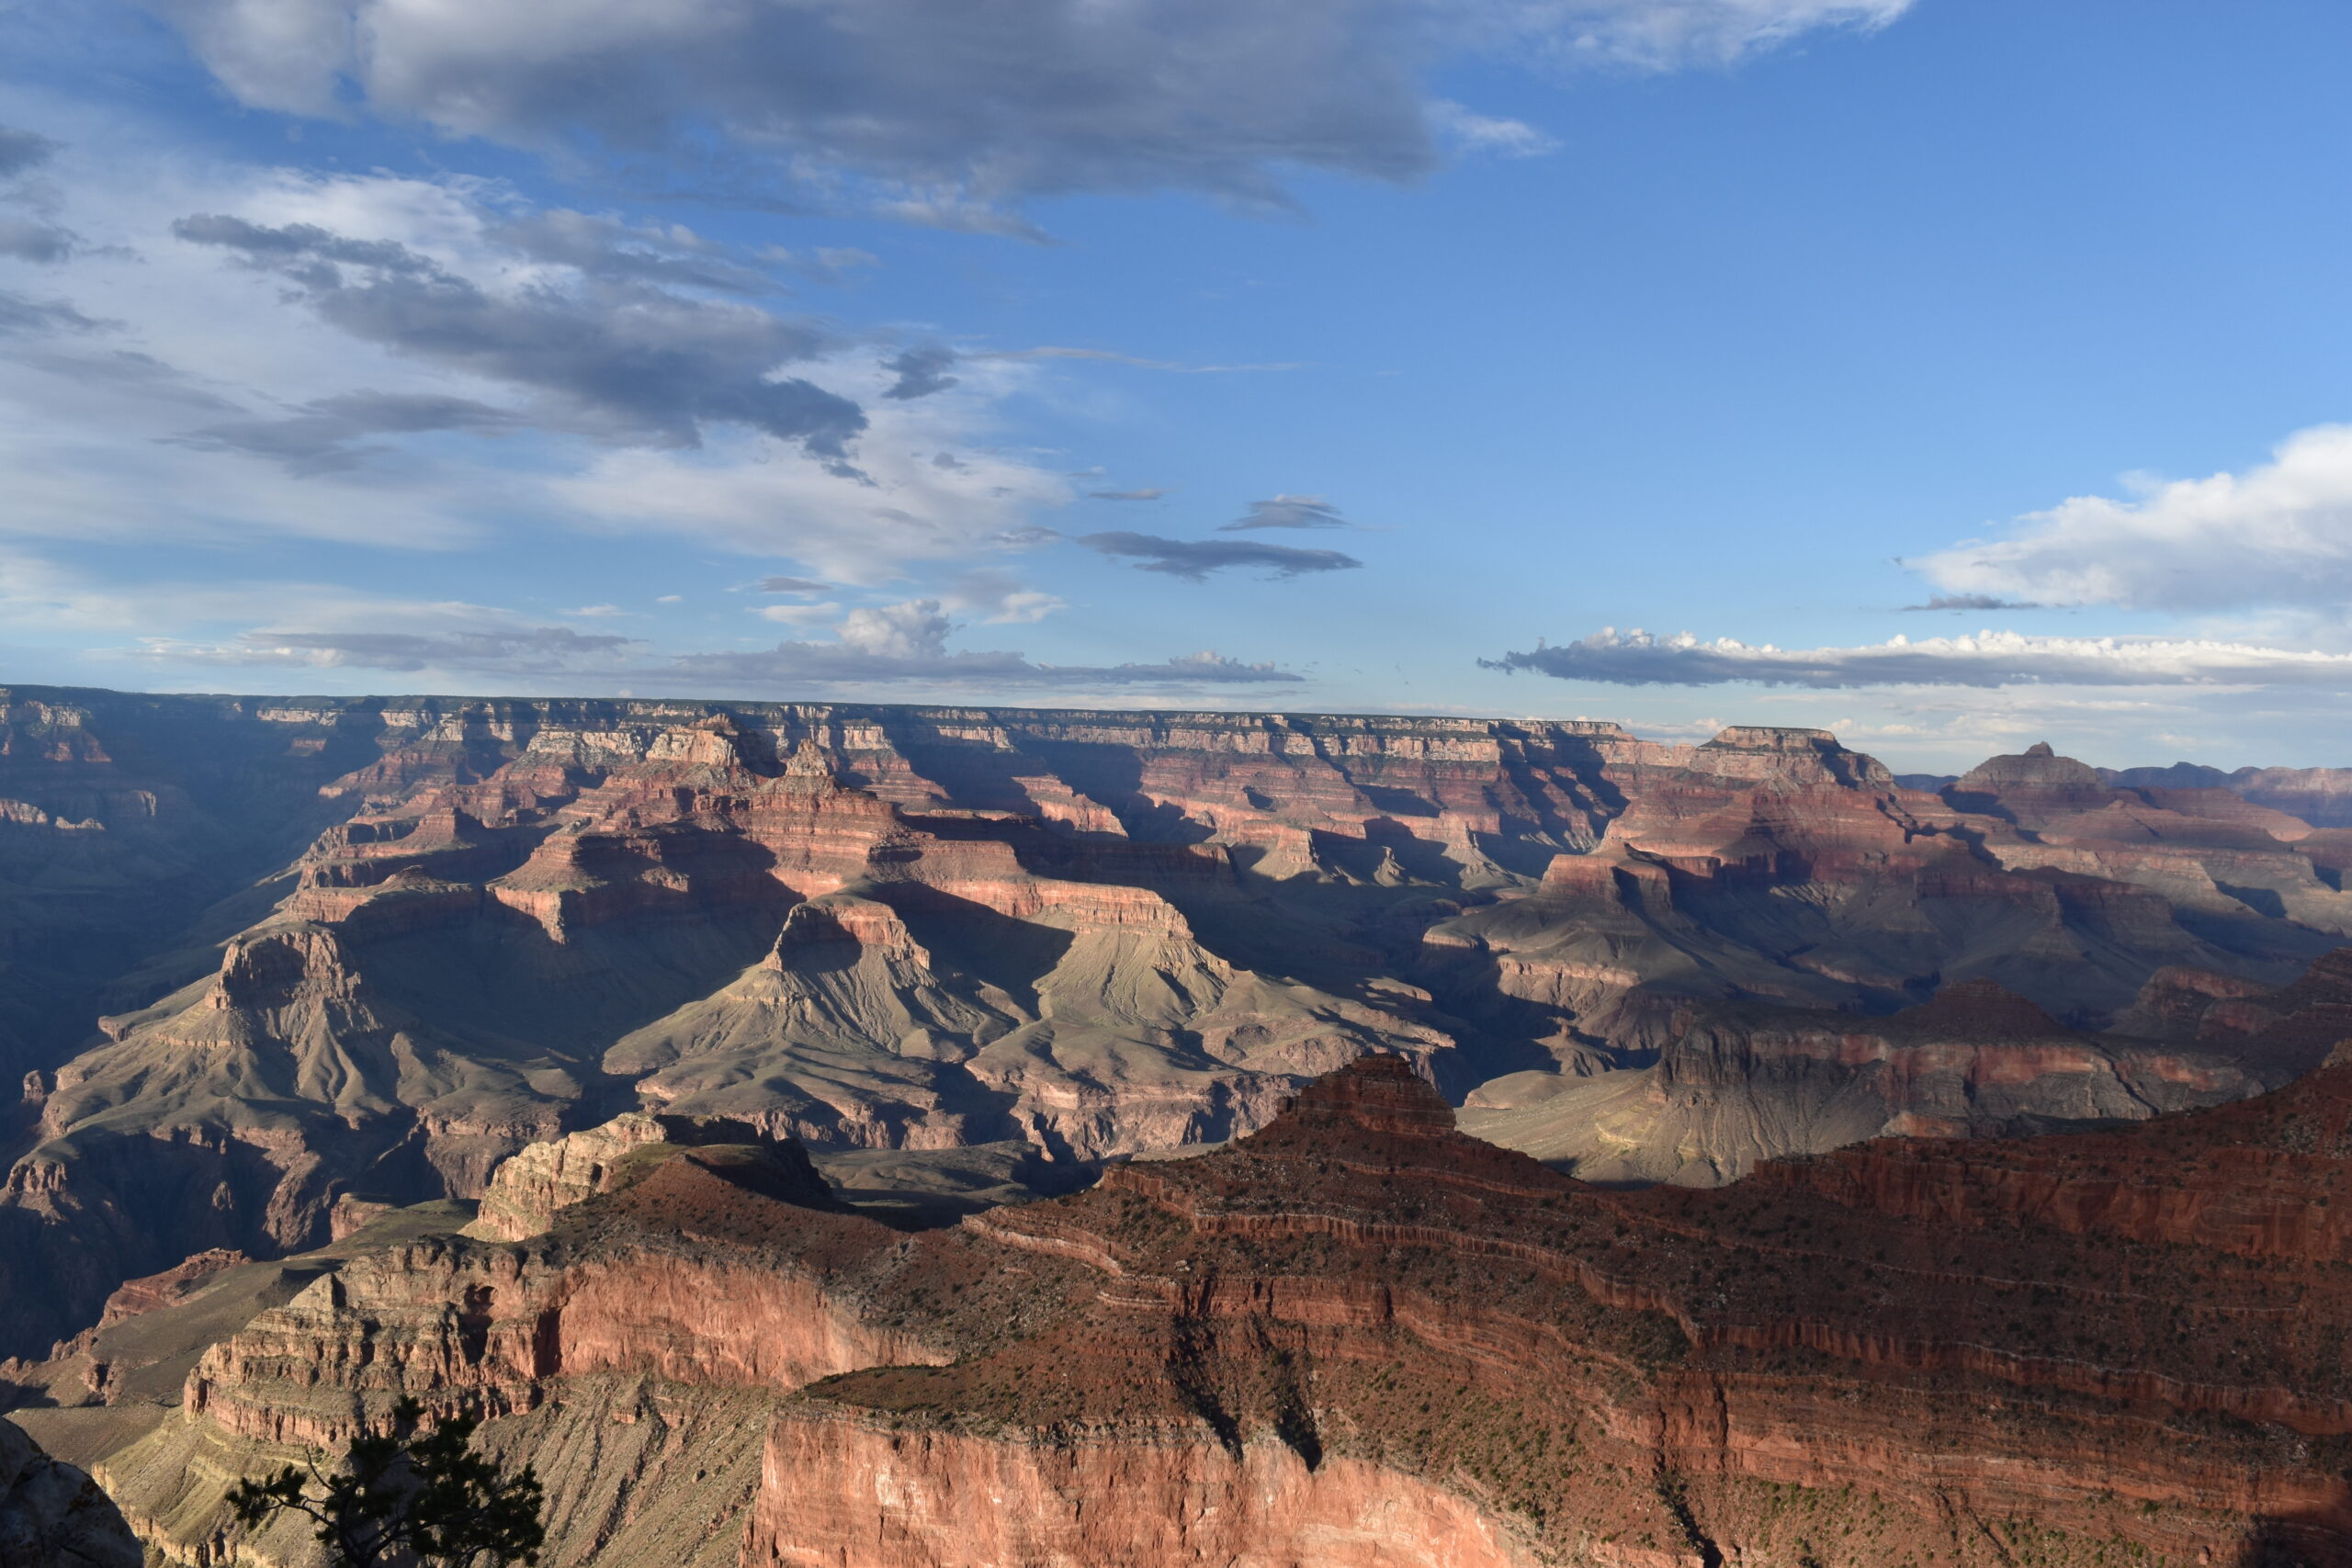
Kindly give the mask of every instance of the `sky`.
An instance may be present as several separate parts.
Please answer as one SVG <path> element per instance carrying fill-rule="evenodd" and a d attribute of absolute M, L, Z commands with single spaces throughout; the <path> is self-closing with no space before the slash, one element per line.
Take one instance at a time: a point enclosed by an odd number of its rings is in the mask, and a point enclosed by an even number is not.
<path fill-rule="evenodd" d="M 580 694 L 1613 718 L 1661 739 L 1702 739 L 1725 723 L 1821 726 L 1901 769 L 1952 771 L 2040 739 L 2102 764 L 2352 765 L 2352 6 L 2307 0 L 0 0 L 0 682 L 251 693 Z"/>

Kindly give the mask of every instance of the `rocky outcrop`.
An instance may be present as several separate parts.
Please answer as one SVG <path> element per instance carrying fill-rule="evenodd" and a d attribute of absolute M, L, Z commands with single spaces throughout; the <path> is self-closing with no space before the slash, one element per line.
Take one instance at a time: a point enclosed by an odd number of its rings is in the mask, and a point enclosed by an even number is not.
<path fill-rule="evenodd" d="M 2278 1128 L 2352 1113 L 2352 1067 L 2330 1068 L 2297 1091 L 2116 1133 L 2008 1143 L 1902 1142 L 1830 1156 L 1722 1190 L 1601 1194 L 1444 1128 L 1444 1107 L 1397 1064 L 1365 1060 L 1302 1095 L 1298 1111 L 1223 1154 L 1123 1170 L 1085 1196 L 967 1223 L 981 1242 L 1085 1264 L 1102 1283 L 1072 1314 L 949 1368 L 871 1370 L 831 1380 L 780 1407 L 745 1556 L 756 1563 L 969 1562 L 948 1522 L 984 1497 L 990 1562 L 1210 1561 L 1308 1559 L 1320 1540 L 1339 1562 L 1963 1563 L 2234 1561 L 2268 1540 L 2329 1562 L 2352 1554 L 2352 1504 L 2330 1456 L 2352 1423 L 2331 1337 L 2351 1311 L 2318 1254 L 2247 1258 L 2229 1237 L 2160 1227 L 2181 1258 L 2135 1250 L 2157 1231 L 2045 1225 L 2042 1206 L 2007 1205 L 2008 1222 L 1962 1221 L 1861 1178 L 1885 1148 L 1929 1167 L 1986 1151 L 2025 1165 L 2046 1148 L 2091 1185 L 2111 1162 L 2157 1171 L 2183 1147 L 2246 1151 Z M 2334 1166 L 2273 1185 L 2278 1202 L 2320 1214 Z"/>
<path fill-rule="evenodd" d="M 141 1568 L 144 1554 L 116 1506 L 85 1472 L 51 1458 L 17 1425 L 0 1417 L 0 1560 L 16 1568 Z"/>
<path fill-rule="evenodd" d="M 1947 987 L 1928 1002 L 1880 1019 L 1751 1006 L 1696 1010 L 1647 1067 L 1586 1077 L 1529 1072 L 1498 1078 L 1471 1092 L 1462 1116 L 1465 1131 L 1525 1152 L 1591 1182 L 1712 1186 L 1744 1177 L 1760 1161 L 1827 1151 L 1883 1135 L 1944 1138 L 2022 1136 L 2109 1122 L 2134 1121 L 2252 1095 L 2290 1076 L 2251 1050 L 2089 1034 L 2063 1028 L 2033 1003 L 1979 978 Z"/>
<path fill-rule="evenodd" d="M 771 1142 L 756 1128 L 741 1122 L 631 1112 L 597 1127 L 525 1147 L 494 1168 L 477 1214 L 461 1234 L 482 1239 L 518 1241 L 546 1233 L 561 1211 L 599 1193 L 614 1191 L 651 1173 L 681 1148 L 697 1149 L 691 1161 L 723 1161 L 731 1179 L 755 1185 L 779 1200 L 819 1210 L 841 1207 L 797 1141 Z"/>
<path fill-rule="evenodd" d="M 2021 1140 L 1896 1139 L 1760 1168 L 1730 1188 L 1606 1191 L 1471 1137 L 1403 1057 L 1364 1057 L 1306 1087 L 1268 1126 L 1216 1152 L 1121 1167 L 1088 1191 L 912 1234 L 783 1201 L 692 1148 L 563 1210 L 548 1234 L 516 1245 L 434 1236 L 365 1251 L 215 1339 L 187 1381 L 184 1406 L 105 1448 L 95 1467 L 159 1551 L 191 1562 L 222 1544 L 219 1488 L 304 1444 L 336 1444 L 402 1394 L 490 1415 L 484 1442 L 548 1478 L 558 1560 L 596 1568 L 646 1560 L 836 1565 L 1125 1562 L 1540 1565 L 1928 1562 L 1964 1567 L 2352 1561 L 2352 1388 L 2339 1349 L 2352 1319 L 2333 1199 L 2352 1167 L 2352 1066 L 2331 1065 L 2272 1095 L 2110 1131 Z M 2030 1040 L 2045 1026 L 2012 1000 L 1975 992 L 1946 1004 Z M 282 1562 L 296 1542 L 266 1536 L 234 1543 L 255 1561 Z M 203 1292 L 154 1316 L 195 1314 Z"/>

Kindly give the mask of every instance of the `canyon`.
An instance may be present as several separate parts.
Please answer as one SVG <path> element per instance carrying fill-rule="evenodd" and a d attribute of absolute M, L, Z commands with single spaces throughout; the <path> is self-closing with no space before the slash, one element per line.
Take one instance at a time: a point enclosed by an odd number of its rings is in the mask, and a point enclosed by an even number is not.
<path fill-rule="evenodd" d="M 1597 721 L 597 700 L 180 697 L 19 687 L 0 691 L 0 1062 L 19 1079 L 0 1227 L 0 1397 L 53 1461 L 96 1474 L 150 1547 L 191 1564 L 230 1561 L 220 1493 L 270 1455 L 343 1439 L 402 1390 L 493 1417 L 486 1438 L 555 1476 L 557 1562 L 746 1563 L 2052 1562 L 2335 1549 L 2325 1358 L 2246 1326 L 2311 1303 L 2298 1333 L 2330 1333 L 2335 1046 L 2352 1035 L 2352 770 L 2096 769 L 2037 745 L 1955 776 L 1897 776 L 1824 731 L 1731 727 L 1702 745 L 1665 745 Z M 2148 1170 L 2188 1137 L 2203 1173 L 2174 1191 Z M 971 1498 L 1023 1498 L 975 1542 Z M 234 1551 L 294 1568 L 300 1543 L 254 1539 Z"/>

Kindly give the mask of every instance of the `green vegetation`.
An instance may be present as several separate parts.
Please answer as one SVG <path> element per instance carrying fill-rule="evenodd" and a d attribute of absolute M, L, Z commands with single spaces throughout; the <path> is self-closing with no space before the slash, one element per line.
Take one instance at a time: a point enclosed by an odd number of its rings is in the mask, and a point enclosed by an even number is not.
<path fill-rule="evenodd" d="M 299 1466 L 288 1465 L 263 1482 L 241 1481 L 228 1499 L 239 1521 L 252 1527 L 290 1513 L 309 1519 L 334 1568 L 370 1568 L 413 1564 L 425 1568 L 506 1568 L 514 1563 L 536 1564 L 544 1538 L 541 1484 L 532 1468 L 510 1477 L 469 1447 L 478 1421 L 455 1416 L 420 1433 L 423 1408 L 414 1399 L 402 1399 L 396 1408 L 390 1432 L 355 1438 L 339 1470 L 324 1471 L 314 1454 Z"/>

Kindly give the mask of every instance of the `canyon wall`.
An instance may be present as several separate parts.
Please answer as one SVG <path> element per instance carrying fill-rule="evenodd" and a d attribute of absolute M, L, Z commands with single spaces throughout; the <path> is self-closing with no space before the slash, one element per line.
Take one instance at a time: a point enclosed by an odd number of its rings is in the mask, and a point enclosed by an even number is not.
<path fill-rule="evenodd" d="M 151 1545 L 173 1562 L 292 1563 L 299 1540 L 229 1529 L 218 1503 L 227 1480 L 379 1422 L 401 1394 L 488 1416 L 485 1444 L 548 1478 L 556 1562 L 1062 1568 L 1105 1562 L 1217 1564 L 1869 1568 L 1905 1561 L 1962 1568 L 2352 1562 L 2352 1386 L 2340 1350 L 2352 1322 L 2335 1198 L 2352 1171 L 2352 1051 L 2275 1092 L 2109 1130 L 2024 1139 L 1890 1139 L 1760 1168 L 1726 1188 L 1599 1189 L 1453 1130 L 1453 1113 L 1402 1056 L 1365 1057 L 1308 1086 L 1264 1128 L 1212 1153 L 1122 1166 L 1088 1191 L 912 1233 L 777 1195 L 731 1145 L 638 1145 L 626 1175 L 556 1212 L 545 1234 L 512 1243 L 438 1234 L 353 1246 L 289 1299 L 207 1310 L 251 1263 L 115 1323 L 93 1348 L 181 1339 L 190 1370 L 173 1394 L 120 1376 L 75 1408 L 30 1412 L 96 1450 L 91 1464 Z"/>
<path fill-rule="evenodd" d="M 1995 760 L 1935 793 L 1908 788 L 1824 732 L 1735 727 L 1701 747 L 1645 742 L 1607 723 L 1294 715 L 1079 712 L 661 701 L 151 697 L 17 687 L 0 705 L 0 1049 L 26 1070 L 0 1211 L 0 1354 L 35 1355 L 94 1325 L 110 1292 L 208 1250 L 284 1258 L 384 1207 L 483 1196 L 502 1159 L 629 1111 L 738 1123 L 832 1156 L 1025 1148 L 1040 1190 L 1060 1190 L 1110 1160 L 1247 1134 L 1313 1077 L 1372 1051 L 1408 1055 L 1495 1134 L 1606 1179 L 1721 1181 L 1758 1160 L 1890 1132 L 2001 1134 L 2239 1098 L 2309 1066 L 2328 1043 L 2227 1027 L 2335 947 L 2352 925 L 2336 835 L 2226 781 L 2119 784 L 2043 750 Z M 2043 1038 L 2002 1037 L 1938 995 L 1982 981 L 2041 1010 Z"/>

